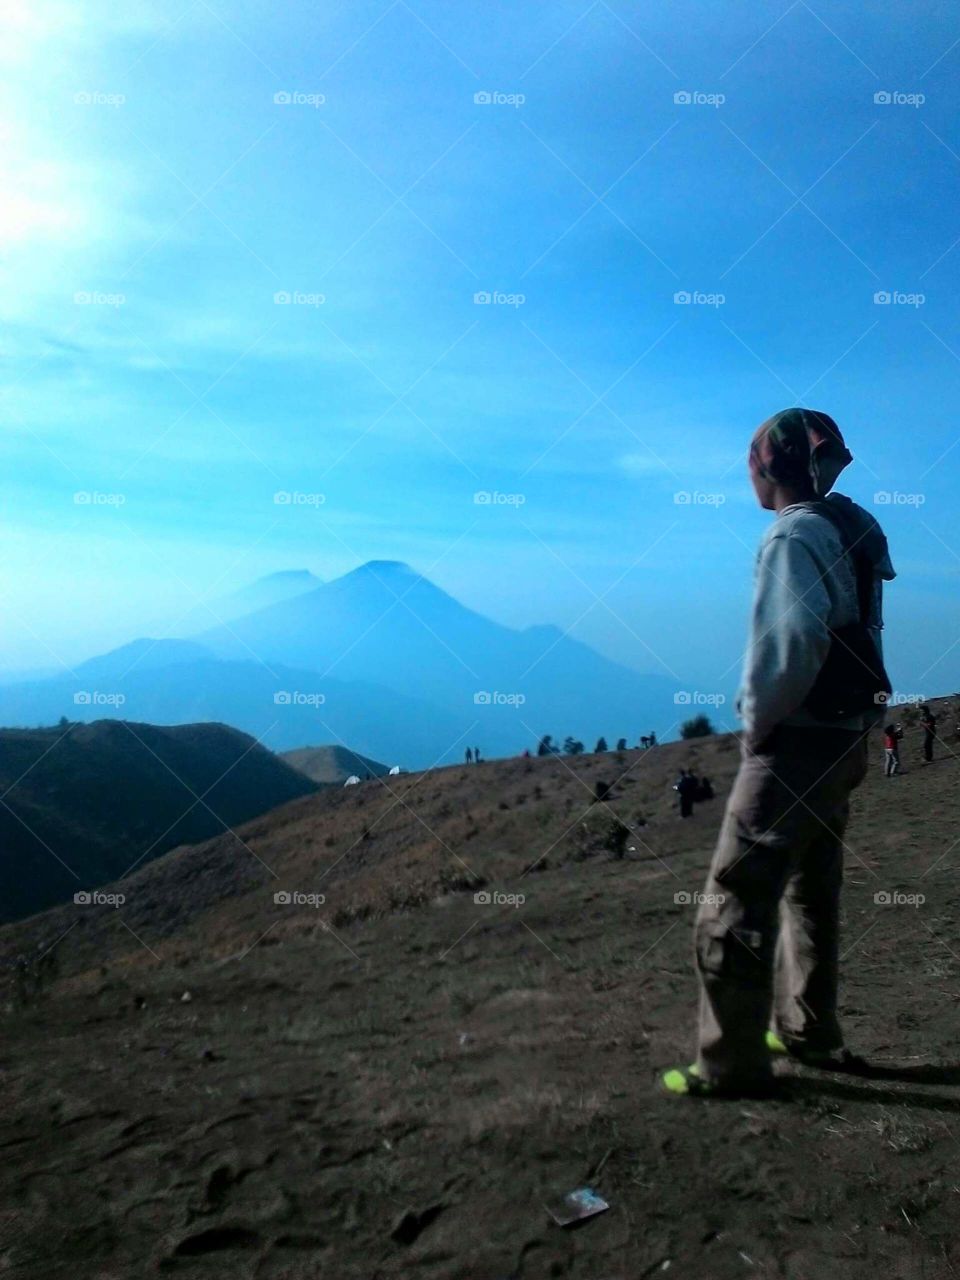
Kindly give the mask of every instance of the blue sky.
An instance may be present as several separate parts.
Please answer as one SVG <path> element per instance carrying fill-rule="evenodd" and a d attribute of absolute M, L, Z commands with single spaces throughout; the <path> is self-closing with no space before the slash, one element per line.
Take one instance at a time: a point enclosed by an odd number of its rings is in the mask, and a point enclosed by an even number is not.
<path fill-rule="evenodd" d="M 742 464 L 749 435 L 765 416 L 794 402 L 825 409 L 841 423 L 857 460 L 840 486 L 882 518 L 901 577 L 888 593 L 888 657 L 899 688 L 933 693 L 960 687 L 959 420 L 960 131 L 957 127 L 960 16 L 946 4 L 712 4 L 364 2 L 334 5 L 203 0 L 130 5 L 29 1 L 3 4 L 3 272 L 3 667 L 50 667 L 171 626 L 192 606 L 276 569 L 306 567 L 328 579 L 369 558 L 405 559 L 470 606 L 513 626 L 553 621 L 623 662 L 711 687 L 728 686 L 743 646 L 754 547 L 768 517 L 754 507 Z M 478 491 L 513 499 L 477 504 Z"/>

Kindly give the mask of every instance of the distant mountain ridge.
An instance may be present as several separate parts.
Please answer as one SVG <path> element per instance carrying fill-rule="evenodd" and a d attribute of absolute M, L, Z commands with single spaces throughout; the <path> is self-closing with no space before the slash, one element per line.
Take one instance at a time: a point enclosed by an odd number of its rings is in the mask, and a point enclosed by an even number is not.
<path fill-rule="evenodd" d="M 280 585 L 296 588 L 267 603 L 258 603 L 275 590 L 269 579 L 253 585 L 257 608 L 187 637 L 137 640 L 82 664 L 75 673 L 0 686 L 0 722 L 24 725 L 50 723 L 61 717 L 91 719 L 115 708 L 125 716 L 160 723 L 216 720 L 238 726 L 280 751 L 312 741 L 336 743 L 367 757 L 417 768 L 462 760 L 466 747 L 480 747 L 486 757 L 519 753 L 547 732 L 560 742 L 569 734 L 589 745 L 600 736 L 633 740 L 654 729 L 663 740 L 676 732 L 680 718 L 674 699 L 677 683 L 661 675 L 644 675 L 615 663 L 550 624 L 512 630 L 468 608 L 406 564 L 380 559 L 366 563 L 327 584 L 300 570 Z"/>

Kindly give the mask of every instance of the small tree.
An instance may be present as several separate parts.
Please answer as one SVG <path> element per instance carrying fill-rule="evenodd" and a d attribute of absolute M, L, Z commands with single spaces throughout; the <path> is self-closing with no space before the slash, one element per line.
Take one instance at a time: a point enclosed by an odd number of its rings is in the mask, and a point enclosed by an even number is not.
<path fill-rule="evenodd" d="M 605 738 L 602 735 L 598 740 L 595 748 L 595 752 L 605 752 L 609 749 Z"/>
<path fill-rule="evenodd" d="M 709 719 L 705 714 L 701 714 L 683 723 L 681 727 L 681 738 L 685 740 L 713 735 L 715 731 Z"/>
<path fill-rule="evenodd" d="M 617 752 L 625 752 L 627 749 L 627 739 L 622 737 L 618 739 L 616 748 Z"/>
<path fill-rule="evenodd" d="M 583 743 L 575 739 L 569 735 L 564 742 L 563 749 L 566 754 L 571 755 L 576 755 L 581 753 L 585 750 Z"/>
<path fill-rule="evenodd" d="M 538 756 L 544 756 L 553 754 L 554 750 L 552 743 L 552 735 L 547 734 L 543 736 L 538 746 L 537 752 Z"/>

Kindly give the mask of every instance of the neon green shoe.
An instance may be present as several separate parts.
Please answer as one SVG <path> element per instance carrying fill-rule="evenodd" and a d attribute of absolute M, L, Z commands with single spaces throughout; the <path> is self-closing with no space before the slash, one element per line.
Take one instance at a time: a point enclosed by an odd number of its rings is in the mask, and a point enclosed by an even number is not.
<path fill-rule="evenodd" d="M 771 1053 L 776 1054 L 787 1054 L 789 1051 L 784 1041 L 772 1030 L 767 1030 L 765 1038 L 766 1046 Z"/>
<path fill-rule="evenodd" d="M 661 1081 L 663 1088 L 668 1092 L 675 1095 L 701 1097 L 710 1096 L 714 1091 L 714 1086 L 704 1079 L 700 1073 L 697 1063 L 685 1068 L 676 1068 L 668 1071 L 662 1076 Z"/>

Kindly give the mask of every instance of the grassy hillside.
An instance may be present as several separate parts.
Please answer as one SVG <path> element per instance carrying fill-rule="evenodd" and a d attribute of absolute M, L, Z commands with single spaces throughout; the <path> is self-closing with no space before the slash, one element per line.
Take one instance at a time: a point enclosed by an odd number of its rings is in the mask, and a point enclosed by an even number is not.
<path fill-rule="evenodd" d="M 319 785 L 342 785 L 349 776 L 356 776 L 365 779 L 388 774 L 390 767 L 340 746 L 304 747 L 281 753 L 281 758 Z"/>
<path fill-rule="evenodd" d="M 951 738 L 932 767 L 920 767 L 919 732 L 908 729 L 905 777 L 883 779 L 879 742 L 870 776 L 855 796 L 848 843 L 841 1012 L 851 1046 L 877 1064 L 873 1079 L 823 1076 L 786 1064 L 783 1101 L 697 1104 L 659 1096 L 656 1072 L 691 1057 L 695 1008 L 689 893 L 701 887 L 738 753 L 730 737 L 578 759 L 508 760 L 323 790 L 195 848 L 180 849 L 129 877 L 123 908 L 60 909 L 0 930 L 7 1008 L 1 1026 L 7 1104 L 0 1139 L 17 1157 L 0 1167 L 0 1192 L 12 1225 L 0 1261 L 24 1280 L 149 1274 L 158 1269 L 194 1276 L 456 1280 L 685 1276 L 941 1280 L 958 1273 L 956 1131 L 960 1110 L 957 822 L 958 763 Z M 610 1200 L 611 1211 L 572 1233 L 549 1225 L 543 1203 L 586 1182 Z M 669 786 L 682 763 L 711 776 L 719 796 L 681 822 Z M 45 949 L 57 960 L 15 979 L 12 957 Z M 877 902 L 897 892 L 924 896 L 918 907 Z M 607 803 L 592 802 L 599 780 L 613 785 Z"/>
<path fill-rule="evenodd" d="M 19 918 L 101 885 L 179 845 L 199 841 L 315 789 L 310 781 L 241 732 L 220 724 L 201 724 L 166 727 L 106 720 L 49 729 L 0 731 L 0 921 Z"/>

